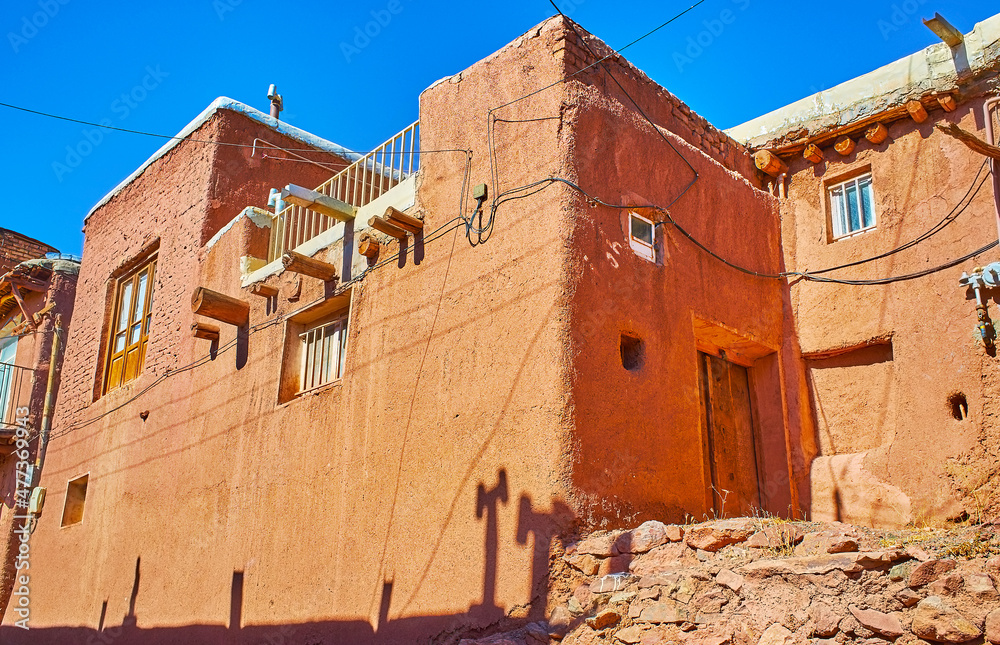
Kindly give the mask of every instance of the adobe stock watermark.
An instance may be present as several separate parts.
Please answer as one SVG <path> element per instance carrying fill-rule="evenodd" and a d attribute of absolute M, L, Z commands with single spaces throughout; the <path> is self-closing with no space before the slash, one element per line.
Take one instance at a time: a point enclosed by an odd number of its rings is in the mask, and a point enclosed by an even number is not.
<path fill-rule="evenodd" d="M 899 31 L 916 17 L 921 6 L 927 3 L 927 0 L 905 0 L 905 1 L 891 6 L 892 11 L 889 15 L 888 20 L 884 19 L 879 19 L 876 24 L 884 40 L 888 42 L 890 35 Z"/>
<path fill-rule="evenodd" d="M 684 69 L 702 55 L 706 49 L 712 46 L 719 36 L 731 25 L 736 21 L 738 14 L 729 8 L 722 10 L 715 19 L 701 21 L 704 28 L 693 36 L 688 36 L 683 53 L 677 50 L 673 54 L 673 60 L 679 73 L 683 73 Z M 751 4 L 751 0 L 732 0 L 733 4 L 741 11 L 745 11 Z"/>
<path fill-rule="evenodd" d="M 15 527 L 13 531 L 18 541 L 18 551 L 15 561 L 15 569 L 12 594 L 9 608 L 16 617 L 15 626 L 29 630 L 30 611 L 30 577 L 28 573 L 30 566 L 30 542 L 32 517 L 27 513 L 30 505 L 31 481 L 31 465 L 29 461 L 29 407 L 17 407 L 15 411 L 15 423 L 17 428 L 15 434 L 16 443 L 13 455 L 17 458 L 16 465 L 15 509 L 19 509 L 13 517 Z"/>
<path fill-rule="evenodd" d="M 67 5 L 71 0 L 40 0 L 37 4 L 40 10 L 29 15 L 22 16 L 20 28 L 17 32 L 8 32 L 7 38 L 15 54 L 49 24 L 51 20 L 57 16 L 61 7 Z"/>
<path fill-rule="evenodd" d="M 161 85 L 164 78 L 168 77 L 169 73 L 163 71 L 157 66 L 145 66 L 146 74 L 138 84 L 112 101 L 109 108 L 119 122 L 125 121 L 142 102 L 146 100 L 149 94 Z M 64 177 L 79 167 L 85 158 L 92 154 L 103 141 L 106 133 L 99 127 L 82 129 L 80 140 L 74 145 L 67 145 L 65 158 L 61 161 L 53 161 L 52 168 L 58 181 L 63 181 Z M 113 126 L 116 122 L 106 117 L 97 122 L 103 126 Z"/>
<path fill-rule="evenodd" d="M 226 14 L 234 11 L 236 7 L 242 4 L 243 0 L 213 0 L 212 6 L 216 13 L 219 20 L 224 22 Z"/>
<path fill-rule="evenodd" d="M 377 38 L 390 23 L 394 17 L 402 12 L 403 8 L 401 0 L 390 0 L 383 9 L 369 11 L 372 18 L 362 26 L 354 26 L 354 37 L 351 42 L 341 41 L 340 49 L 347 63 L 351 62 L 351 58 L 355 56 L 370 45 L 373 39 Z"/>

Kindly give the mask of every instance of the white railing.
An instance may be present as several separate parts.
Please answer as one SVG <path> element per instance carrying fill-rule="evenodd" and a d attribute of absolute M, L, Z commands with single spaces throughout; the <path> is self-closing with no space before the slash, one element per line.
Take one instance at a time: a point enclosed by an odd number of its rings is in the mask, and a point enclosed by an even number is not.
<path fill-rule="evenodd" d="M 419 122 L 415 122 L 367 154 L 338 173 L 314 190 L 360 209 L 384 194 L 418 170 L 419 164 Z M 271 237 L 267 261 L 274 261 L 287 251 L 293 249 L 328 230 L 337 224 L 337 220 L 304 207 L 293 205 L 272 216 Z"/>

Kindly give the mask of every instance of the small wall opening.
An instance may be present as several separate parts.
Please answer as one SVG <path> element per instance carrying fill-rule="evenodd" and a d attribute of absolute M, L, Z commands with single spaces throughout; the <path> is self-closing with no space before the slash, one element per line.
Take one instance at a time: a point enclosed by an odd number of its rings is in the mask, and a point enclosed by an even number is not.
<path fill-rule="evenodd" d="M 89 479 L 89 474 L 69 481 L 67 491 L 61 523 L 63 527 L 68 526 L 82 522 Z"/>
<path fill-rule="evenodd" d="M 644 360 L 644 342 L 639 338 L 625 334 L 621 334 L 621 345 L 620 349 L 621 353 L 622 364 L 624 368 L 630 371 L 634 371 L 638 370 L 642 367 Z"/>
<path fill-rule="evenodd" d="M 962 393 L 952 393 L 948 398 L 948 406 L 954 419 L 961 421 L 967 419 L 968 415 L 968 405 L 966 396 Z"/>

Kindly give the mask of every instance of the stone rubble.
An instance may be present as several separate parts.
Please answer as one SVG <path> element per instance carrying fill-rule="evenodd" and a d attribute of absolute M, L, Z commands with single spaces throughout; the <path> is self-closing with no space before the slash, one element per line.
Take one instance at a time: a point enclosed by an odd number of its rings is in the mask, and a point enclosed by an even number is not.
<path fill-rule="evenodd" d="M 460 645 L 681 645 L 923 645 L 937 643 L 1000 645 L 1000 523 L 946 530 L 879 531 L 843 525 L 747 518 L 681 526 L 649 521 L 630 531 L 597 532 L 568 547 L 551 569 L 548 618 L 499 634 L 460 641 Z"/>

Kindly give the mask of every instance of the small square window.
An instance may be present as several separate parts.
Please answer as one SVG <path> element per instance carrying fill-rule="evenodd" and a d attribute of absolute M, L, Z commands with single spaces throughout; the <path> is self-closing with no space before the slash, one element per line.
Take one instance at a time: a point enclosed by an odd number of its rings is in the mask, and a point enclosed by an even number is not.
<path fill-rule="evenodd" d="M 654 223 L 651 221 L 633 212 L 629 212 L 629 238 L 630 246 L 637 255 L 651 262 L 655 262 L 654 231 Z"/>
<path fill-rule="evenodd" d="M 89 478 L 89 474 L 77 478 L 68 482 L 67 490 L 63 513 L 61 522 L 61 526 L 65 527 L 82 522 L 83 518 Z"/>
<path fill-rule="evenodd" d="M 871 173 L 867 173 L 844 182 L 839 183 L 828 188 L 833 239 L 838 239 L 854 235 L 875 228 L 876 220 Z"/>

